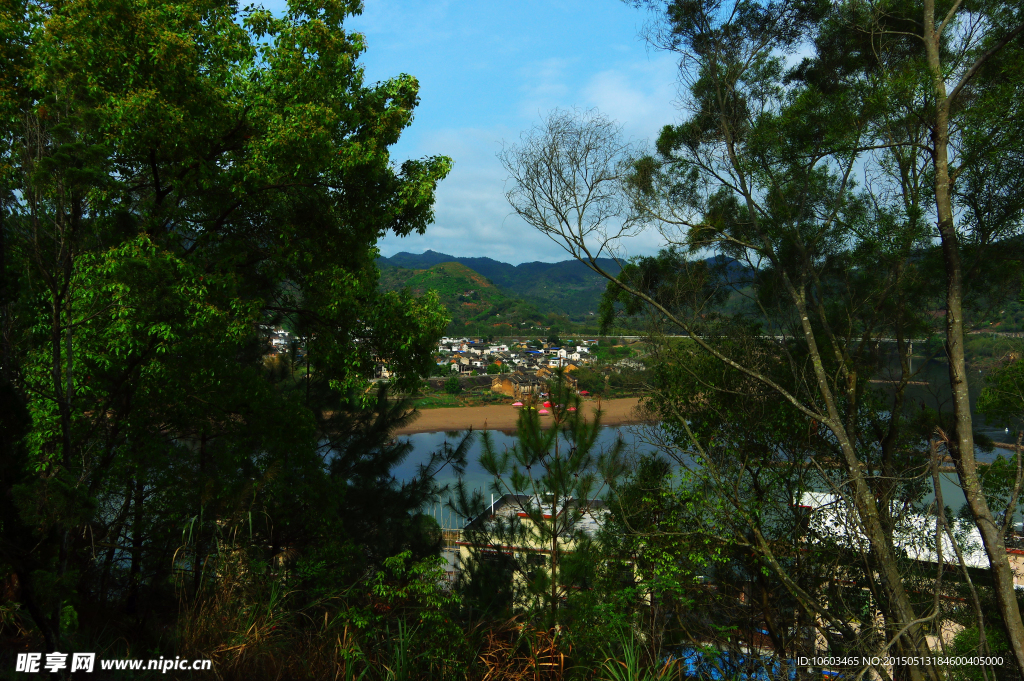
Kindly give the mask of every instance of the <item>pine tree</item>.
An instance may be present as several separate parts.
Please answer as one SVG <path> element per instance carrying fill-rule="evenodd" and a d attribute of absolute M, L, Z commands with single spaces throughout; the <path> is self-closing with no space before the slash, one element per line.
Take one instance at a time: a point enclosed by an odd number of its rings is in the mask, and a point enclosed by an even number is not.
<path fill-rule="evenodd" d="M 472 597 L 486 596 L 491 606 L 506 606 L 526 611 L 550 627 L 561 624 L 560 608 L 572 587 L 585 586 L 594 547 L 592 532 L 603 513 L 604 503 L 599 498 L 609 481 L 622 473 L 621 457 L 624 444 L 620 438 L 605 451 L 600 451 L 601 413 L 599 408 L 589 420 L 583 412 L 583 403 L 563 371 L 557 371 L 549 386 L 549 415 L 543 414 L 534 399 L 520 413 L 514 445 L 499 453 L 489 432 L 482 433 L 481 467 L 494 478 L 490 489 L 505 503 L 486 509 L 482 494 L 468 495 L 460 484 L 453 508 L 470 520 L 465 529 L 465 539 L 472 548 L 465 568 L 467 589 Z"/>

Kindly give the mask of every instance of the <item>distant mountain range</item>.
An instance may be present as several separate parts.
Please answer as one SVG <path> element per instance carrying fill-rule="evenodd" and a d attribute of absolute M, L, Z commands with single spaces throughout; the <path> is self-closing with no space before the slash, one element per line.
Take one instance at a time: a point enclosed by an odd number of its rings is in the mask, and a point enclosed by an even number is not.
<path fill-rule="evenodd" d="M 419 296 L 430 290 L 435 291 L 452 318 L 452 322 L 448 329 L 449 333 L 467 333 L 487 335 L 501 335 L 531 327 L 546 327 L 542 322 L 544 315 L 532 304 L 505 293 L 485 277 L 459 262 L 447 261 L 422 269 L 381 266 L 380 286 L 385 290 L 408 289 Z"/>
<path fill-rule="evenodd" d="M 398 287 L 418 276 L 418 272 L 446 263 L 458 263 L 487 279 L 507 297 L 520 299 L 533 304 L 542 313 L 554 312 L 579 319 L 597 311 L 599 301 L 608 281 L 574 259 L 555 263 L 531 262 L 515 266 L 486 257 L 458 257 L 429 250 L 421 254 L 402 252 L 386 258 L 379 258 L 377 263 L 382 272 L 382 284 L 387 288 Z M 611 274 L 617 275 L 620 269 L 613 259 L 599 259 L 599 264 Z M 419 282 L 415 282 L 408 288 L 419 289 Z M 437 275 L 429 275 L 433 279 L 437 280 Z"/>

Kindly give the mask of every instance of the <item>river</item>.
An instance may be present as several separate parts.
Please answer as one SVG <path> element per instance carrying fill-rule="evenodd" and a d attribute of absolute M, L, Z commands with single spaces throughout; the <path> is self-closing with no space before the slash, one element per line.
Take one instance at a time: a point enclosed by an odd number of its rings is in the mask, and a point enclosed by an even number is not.
<path fill-rule="evenodd" d="M 413 449 L 409 457 L 393 471 L 396 478 L 406 480 L 414 476 L 419 465 L 427 462 L 431 452 L 436 451 L 446 442 L 457 444 L 464 434 L 459 432 L 439 432 L 406 435 L 398 438 L 412 443 Z M 468 489 L 482 491 L 488 499 L 495 479 L 479 466 L 479 459 L 483 451 L 483 442 L 478 432 L 467 456 L 468 464 L 464 479 Z M 637 430 L 631 426 L 608 426 L 601 429 L 595 451 L 595 455 L 613 446 L 620 436 L 626 445 L 628 452 L 644 451 Z M 489 431 L 493 446 L 498 453 L 514 445 L 515 438 L 511 431 L 496 431 Z M 439 506 L 432 512 L 445 527 L 458 527 L 462 525 L 447 511 L 442 511 Z M 452 485 L 457 481 L 451 469 L 443 469 L 438 476 L 439 483 Z"/>
<path fill-rule="evenodd" d="M 907 392 L 908 403 L 922 404 L 934 409 L 950 409 L 949 392 L 944 386 L 947 380 L 946 366 L 943 362 L 933 361 L 917 368 L 914 380 L 929 382 L 926 386 L 910 385 Z M 409 479 L 415 474 L 417 465 L 426 462 L 431 452 L 437 450 L 446 441 L 454 443 L 461 439 L 461 432 L 439 432 L 404 435 L 400 439 L 413 443 L 412 454 L 393 472 L 398 479 Z M 652 446 L 645 445 L 641 435 L 643 426 L 608 426 L 603 428 L 598 443 L 598 449 L 609 448 L 620 436 L 625 443 L 627 453 L 632 454 L 654 451 Z M 479 434 L 469 452 L 465 482 L 469 488 L 484 492 L 486 499 L 492 492 L 493 478 L 480 467 L 478 461 L 483 448 Z M 945 504 L 956 513 L 966 500 L 954 472 L 941 473 L 941 484 Z M 1011 436 L 1002 424 L 987 423 L 981 416 L 975 414 L 976 429 L 996 441 L 1011 441 Z M 495 448 L 500 451 L 513 445 L 515 438 L 511 431 L 489 431 Z M 984 383 L 985 370 L 972 369 L 969 378 L 973 406 Z M 998 449 L 987 452 L 979 448 L 975 453 L 980 462 L 990 463 L 999 455 L 1010 457 L 1011 451 Z M 433 512 L 446 527 L 459 526 L 458 520 L 438 505 Z M 454 483 L 455 479 L 451 469 L 444 469 L 438 476 L 439 482 L 446 484 Z M 928 504 L 934 496 L 930 494 L 923 501 Z"/>

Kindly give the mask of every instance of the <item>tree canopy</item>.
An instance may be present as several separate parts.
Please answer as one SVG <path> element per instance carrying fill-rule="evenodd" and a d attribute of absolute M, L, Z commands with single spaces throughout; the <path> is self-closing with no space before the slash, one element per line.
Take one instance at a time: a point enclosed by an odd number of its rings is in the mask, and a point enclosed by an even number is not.
<path fill-rule="evenodd" d="M 413 536 L 400 527 L 429 495 L 432 471 L 402 493 L 387 471 L 408 452 L 385 443 L 408 411 L 368 388 L 376 364 L 387 363 L 402 387 L 430 373 L 433 346 L 449 320 L 435 297 L 377 291 L 376 243 L 384 234 L 422 233 L 431 221 L 435 187 L 453 165 L 445 156 L 394 163 L 388 151 L 411 121 L 419 97 L 416 78 L 403 74 L 380 83 L 366 84 L 360 62 L 365 39 L 345 29 L 345 17 L 361 10 L 360 2 L 294 1 L 282 15 L 229 2 L 86 1 L 8 3 L 2 15 L 3 80 L 0 89 L 0 298 L 4 399 L 20 407 L 3 410 L 4 432 L 25 428 L 26 435 L 3 470 L 3 560 L 19 577 L 23 602 L 52 649 L 60 641 L 63 609 L 114 601 L 141 622 L 152 614 L 168 573 L 185 570 L 200 582 L 217 533 L 242 518 L 264 517 L 262 533 L 272 554 L 325 539 L 323 517 L 348 524 L 336 539 L 380 539 L 381 550 L 365 549 L 371 561 L 397 554 Z M 294 347 L 283 371 L 268 370 L 269 335 L 276 326 L 290 330 L 303 356 L 300 364 Z M 399 494 L 383 516 L 356 510 L 392 485 Z M 187 549 L 174 556 L 186 527 Z"/>
<path fill-rule="evenodd" d="M 665 127 L 648 152 L 626 145 L 615 124 L 596 112 L 554 112 L 502 155 L 513 186 L 507 195 L 518 215 L 610 281 L 604 313 L 644 314 L 657 347 L 660 377 L 649 402 L 675 431 L 667 450 L 701 458 L 705 475 L 725 465 L 713 488 L 727 500 L 748 545 L 812 619 L 829 620 L 835 600 L 817 598 L 795 578 L 795 566 L 777 555 L 762 513 L 745 511 L 748 479 L 760 499 L 793 447 L 792 488 L 778 502 L 797 504 L 803 465 L 843 470 L 843 483 L 817 481 L 843 501 L 871 549 L 865 578 L 876 579 L 888 647 L 929 654 L 921 622 L 930 621 L 913 599 L 894 533 L 910 504 L 924 500 L 911 482 L 927 475 L 937 439 L 953 462 L 992 569 L 994 602 L 1019 667 L 1024 669 L 1024 632 L 1003 536 L 1007 520 L 993 514 L 981 489 L 963 347 L 971 308 L 1003 298 L 1018 282 L 1022 209 L 1015 180 L 1003 173 L 1020 158 L 1019 103 L 1022 16 L 1005 4 L 851 2 L 637 2 L 656 16 L 648 35 L 656 46 L 679 55 L 682 121 Z M 906 391 L 913 378 L 911 340 L 942 335 L 952 411 L 944 416 L 915 409 Z M 596 259 L 645 227 L 659 229 L 666 247 L 658 256 L 633 259 L 617 277 Z M 921 680 L 942 672 L 910 664 L 900 672 Z M 841 617 L 821 627 L 826 638 L 843 629 Z M 684 334 L 685 343 L 663 338 L 663 334 Z M 740 303 L 723 313 L 725 299 Z"/>

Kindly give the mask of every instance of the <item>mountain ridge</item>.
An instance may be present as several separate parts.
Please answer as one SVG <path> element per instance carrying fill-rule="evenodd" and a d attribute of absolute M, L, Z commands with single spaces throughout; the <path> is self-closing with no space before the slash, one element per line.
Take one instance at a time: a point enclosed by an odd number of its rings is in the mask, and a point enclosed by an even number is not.
<path fill-rule="evenodd" d="M 505 293 L 532 303 L 542 309 L 579 318 L 596 311 L 608 281 L 577 260 L 568 260 L 554 263 L 530 262 L 513 265 L 485 257 L 459 257 L 428 250 L 421 254 L 401 252 L 389 257 L 377 258 L 377 264 L 381 269 L 392 268 L 411 270 L 425 270 L 437 265 L 449 262 L 459 263 L 483 276 Z M 620 270 L 615 260 L 601 257 L 597 262 L 610 273 L 616 276 Z"/>
<path fill-rule="evenodd" d="M 416 294 L 422 294 L 429 290 L 434 290 L 451 316 L 450 333 L 504 334 L 519 330 L 524 326 L 531 327 L 541 325 L 542 316 L 533 305 L 516 298 L 493 284 L 491 280 L 462 263 L 454 261 L 442 261 L 423 269 L 412 269 L 386 266 L 381 267 L 380 287 L 385 290 L 407 289 Z"/>

